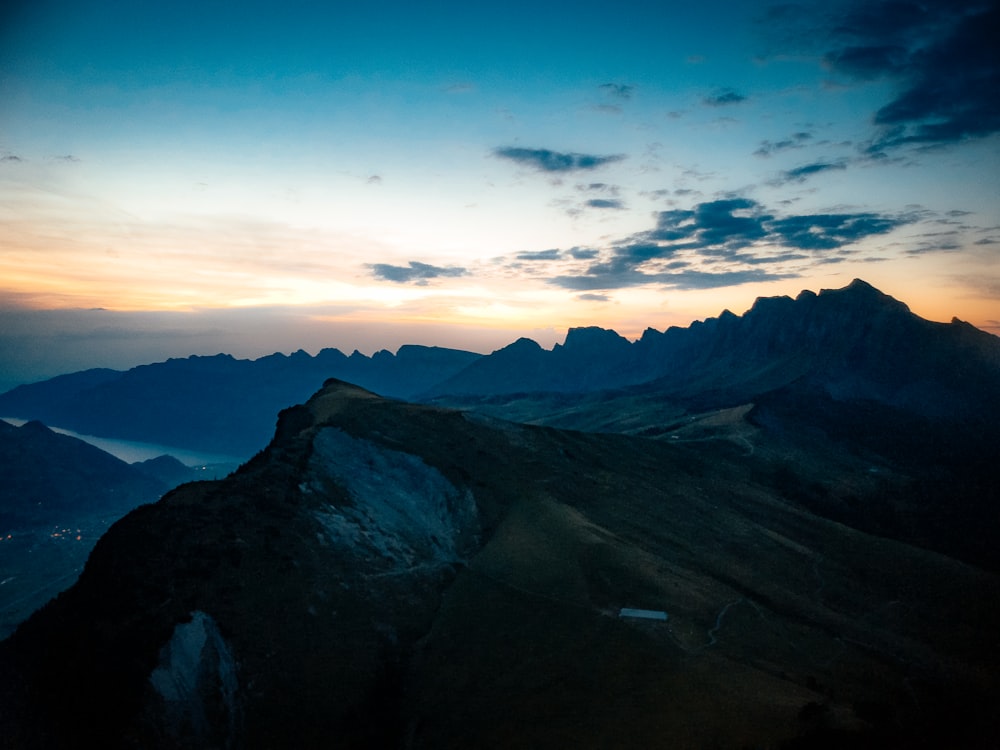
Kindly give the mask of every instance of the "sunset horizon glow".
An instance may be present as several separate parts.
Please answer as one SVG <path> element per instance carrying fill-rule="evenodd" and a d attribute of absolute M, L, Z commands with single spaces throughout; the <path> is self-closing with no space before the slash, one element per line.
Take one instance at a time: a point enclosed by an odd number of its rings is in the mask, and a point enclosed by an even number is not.
<path fill-rule="evenodd" d="M 126 367 L 171 357 L 224 352 L 243 357 L 332 347 L 369 354 L 412 342 L 489 352 L 523 335 L 551 348 L 572 327 L 598 325 L 627 337 L 749 308 L 756 298 L 842 287 L 860 277 L 930 320 L 960 319 L 993 333 L 1000 331 L 1000 73 L 995 33 L 1000 12 L 996 1 L 926 2 L 903 13 L 900 4 L 844 2 L 789 5 L 723 2 L 677 5 L 530 4 L 388 3 L 378 6 L 299 3 L 90 3 L 40 0 L 0 12 L 0 389 L 88 367 Z"/>

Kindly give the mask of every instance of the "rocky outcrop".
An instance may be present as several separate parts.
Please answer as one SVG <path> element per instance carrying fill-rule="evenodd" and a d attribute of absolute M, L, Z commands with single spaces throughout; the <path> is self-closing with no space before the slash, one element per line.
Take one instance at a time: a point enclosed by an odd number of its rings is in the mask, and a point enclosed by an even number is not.
<path fill-rule="evenodd" d="M 365 748 L 688 746 L 976 746 L 997 733 L 996 642 L 1000 578 L 952 560 L 813 516 L 786 497 L 795 477 L 772 472 L 763 446 L 751 455 L 714 442 L 675 443 L 529 427 L 384 399 L 333 380 L 305 404 L 283 411 L 269 447 L 227 479 L 186 485 L 120 520 L 98 543 L 78 583 L 37 613 L 0 647 L 0 736 L 12 748 L 340 747 Z M 837 483 L 883 489 L 897 477 L 870 475 L 864 456 L 811 457 Z M 651 622 L 619 618 L 622 608 L 664 612 L 668 619 Z"/>

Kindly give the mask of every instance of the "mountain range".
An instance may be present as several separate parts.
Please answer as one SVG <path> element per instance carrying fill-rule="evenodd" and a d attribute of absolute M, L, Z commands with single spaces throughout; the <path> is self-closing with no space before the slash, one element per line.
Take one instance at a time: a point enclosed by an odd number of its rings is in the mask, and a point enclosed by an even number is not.
<path fill-rule="evenodd" d="M 627 341 L 610 330 L 575 328 L 550 352 L 525 339 L 485 357 L 435 350 L 423 378 L 387 397 L 334 378 L 280 413 L 267 444 L 227 479 L 186 484 L 123 517 L 99 540 L 78 582 L 38 611 L 0 645 L 0 734 L 11 747 L 232 747 L 466 748 L 555 747 L 993 748 L 999 733 L 1000 520 L 996 446 L 1000 443 L 1000 340 L 965 324 L 928 322 L 862 281 L 843 289 L 758 300 L 751 310 Z M 93 371 L 9 392 L 0 406 L 76 398 L 113 407 L 123 380 L 134 403 L 162 392 L 178 423 L 199 418 L 175 394 L 195 391 L 194 372 L 256 371 L 258 364 L 223 358 L 181 359 L 115 374 Z M 236 381 L 209 374 L 217 394 Z M 219 430 L 245 416 L 216 416 Z M 302 353 L 269 364 L 313 361 Z"/>
<path fill-rule="evenodd" d="M 240 360 L 226 354 L 191 357 L 136 367 L 124 372 L 106 369 L 95 369 L 64 375 L 38 383 L 18 387 L 0 396 L 0 415 L 39 421 L 84 434 L 160 444 L 246 459 L 266 445 L 274 429 L 275 414 L 281 409 L 309 398 L 329 376 L 360 383 L 390 397 L 409 398 L 457 372 L 481 355 L 457 350 L 408 345 L 393 354 L 384 350 L 367 357 L 355 351 L 350 357 L 331 347 L 312 356 L 301 350 L 287 356 L 279 353 L 253 360 Z"/>
<path fill-rule="evenodd" d="M 174 486 L 196 479 L 199 473 L 168 455 L 131 465 L 77 438 L 54 432 L 36 420 L 17 427 L 0 420 L 0 561 L 0 638 L 10 634 L 16 625 L 61 590 L 72 584 L 96 541 L 112 523 L 139 504 L 154 502 Z"/>
<path fill-rule="evenodd" d="M 19 387 L 0 395 L 0 414 L 52 424 L 86 434 L 163 444 L 247 458 L 268 443 L 279 409 L 306 400 L 328 378 L 343 379 L 387 397 L 481 409 L 530 422 L 623 432 L 657 428 L 665 412 L 677 415 L 723 406 L 734 406 L 784 386 L 809 384 L 839 401 L 863 399 L 931 417 L 974 421 L 1000 407 L 1000 339 L 957 320 L 942 325 L 912 314 L 905 305 L 857 279 L 845 288 L 789 297 L 761 298 L 741 317 L 724 310 L 720 316 L 659 332 L 649 328 L 635 343 L 597 326 L 570 329 L 564 342 L 548 351 L 526 338 L 487 355 L 433 347 L 404 346 L 394 355 L 384 350 L 370 357 L 325 348 L 314 357 L 302 351 L 289 355 L 275 354 L 252 361 L 225 356 L 178 358 L 126 371 L 90 370 Z M 657 408 L 641 408 L 642 420 L 631 420 L 621 396 L 643 399 Z M 572 418 L 559 420 L 566 402 L 572 406 Z M 588 410 L 580 395 L 589 394 L 595 407 Z"/>

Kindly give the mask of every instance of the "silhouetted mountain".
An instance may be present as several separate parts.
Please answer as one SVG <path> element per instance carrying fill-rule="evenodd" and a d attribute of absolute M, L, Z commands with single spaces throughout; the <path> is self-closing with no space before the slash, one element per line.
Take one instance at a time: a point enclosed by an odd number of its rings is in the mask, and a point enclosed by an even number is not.
<path fill-rule="evenodd" d="M 135 468 L 172 488 L 183 483 L 203 478 L 200 472 L 185 465 L 173 456 L 164 455 L 130 464 Z"/>
<path fill-rule="evenodd" d="M 803 510 L 771 460 L 782 444 L 759 429 L 744 444 L 722 440 L 657 440 L 518 425 L 443 409 L 385 400 L 332 380 L 305 405 L 283 411 L 271 445 L 228 479 L 186 485 L 120 520 L 98 543 L 78 583 L 35 615 L 0 647 L 0 735 L 10 747 L 286 747 L 409 748 L 610 747 L 990 747 L 1000 732 L 997 685 L 1000 578 L 919 548 L 867 534 Z M 854 486 L 864 502 L 884 479 L 867 473 L 865 456 L 814 456 L 817 475 Z M 635 609 L 651 612 L 655 620 L 621 616 Z"/>
<path fill-rule="evenodd" d="M 811 511 L 860 529 L 926 547 L 995 570 L 1000 569 L 1000 548 L 993 541 L 1000 533 L 1000 484 L 996 471 L 996 447 L 1000 442 L 1000 339 L 962 322 L 934 323 L 912 314 L 906 306 L 859 280 L 842 289 L 758 300 L 742 317 L 731 313 L 660 333 L 649 330 L 633 344 L 590 336 L 570 363 L 565 350 L 546 351 L 522 342 L 521 350 L 532 353 L 532 377 L 521 377 L 509 358 L 491 354 L 436 389 L 467 395 L 436 396 L 430 401 L 524 422 L 591 431 L 618 432 L 674 440 L 725 440 L 753 448 L 765 440 L 771 465 L 791 499 Z M 837 461 L 861 461 L 858 471 L 896 478 L 877 491 L 856 492 L 857 481 L 843 483 Z M 594 390 L 594 382 L 602 382 L 606 390 Z"/>
<path fill-rule="evenodd" d="M 53 432 L 36 420 L 15 428 L 0 420 L 0 512 L 0 527 L 5 531 L 17 526 L 55 523 L 70 514 L 111 513 L 121 514 L 141 503 L 157 499 L 169 486 L 107 453 L 78 439 Z"/>
<path fill-rule="evenodd" d="M 39 420 L 84 434 L 154 443 L 246 458 L 265 446 L 274 428 L 274 416 L 280 409 L 308 398 L 330 376 L 358 383 L 386 396 L 405 398 L 447 378 L 482 355 L 437 347 L 403 346 L 395 355 L 383 350 L 369 358 L 355 351 L 350 357 L 335 349 L 323 349 L 314 358 L 301 350 L 288 356 L 279 353 L 253 360 L 241 360 L 222 354 L 211 357 L 195 356 L 142 366 L 123 372 L 94 370 L 18 387 L 0 396 L 0 415 Z"/>
<path fill-rule="evenodd" d="M 758 395 L 805 379 L 838 400 L 867 399 L 933 416 L 964 418 L 982 413 L 984 397 L 990 409 L 1000 407 L 1000 340 L 956 319 L 950 324 L 932 323 L 911 313 L 905 305 L 857 279 L 844 289 L 802 293 L 794 300 L 788 297 L 759 298 L 742 317 L 726 311 L 717 317 L 660 333 L 649 328 L 639 340 L 630 344 L 609 330 L 596 335 L 600 329 L 571 329 L 564 346 L 546 352 L 523 341 L 480 360 L 424 394 L 427 398 L 507 395 L 529 393 L 581 393 L 643 386 L 641 392 L 665 394 L 718 407 L 743 403 Z M 515 347 L 519 357 L 507 351 Z"/>
<path fill-rule="evenodd" d="M 9 634 L 17 624 L 61 590 L 72 584 L 98 537 L 118 518 L 142 503 L 153 502 L 178 482 L 166 482 L 78 439 L 53 432 L 39 422 L 29 422 L 18 428 L 0 420 L 0 591 L 0 638 Z"/>

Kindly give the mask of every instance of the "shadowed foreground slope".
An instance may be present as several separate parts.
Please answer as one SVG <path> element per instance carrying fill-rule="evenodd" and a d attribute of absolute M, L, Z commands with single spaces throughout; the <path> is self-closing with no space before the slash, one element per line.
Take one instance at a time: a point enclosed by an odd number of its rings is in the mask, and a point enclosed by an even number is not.
<path fill-rule="evenodd" d="M 677 443 L 515 425 L 436 408 L 387 401 L 333 380 L 306 404 L 284 411 L 269 448 L 226 480 L 187 485 L 119 521 L 97 545 L 78 584 L 40 611 L 0 646 L 0 733 L 14 747 L 78 747 L 90 741 L 104 747 L 724 747 L 987 747 L 1000 729 L 996 721 L 1000 578 L 946 557 L 851 529 L 787 503 L 745 449 L 724 441 Z M 622 606 L 666 611 L 666 622 L 621 620 Z"/>

